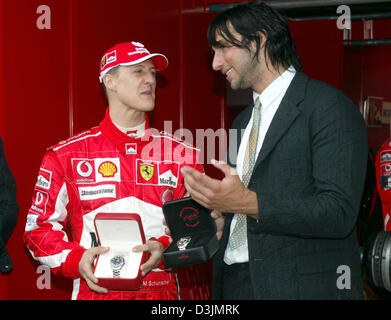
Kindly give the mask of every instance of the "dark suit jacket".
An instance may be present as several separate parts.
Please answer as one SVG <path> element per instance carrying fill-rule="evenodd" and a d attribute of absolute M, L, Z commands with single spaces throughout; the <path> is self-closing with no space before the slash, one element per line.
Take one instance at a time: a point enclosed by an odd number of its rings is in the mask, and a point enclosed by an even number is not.
<path fill-rule="evenodd" d="M 362 299 L 362 281 L 356 231 L 356 221 L 365 178 L 367 155 L 367 142 L 366 127 L 360 112 L 342 92 L 322 82 L 311 79 L 301 72 L 297 72 L 288 89 L 272 121 L 261 149 L 248 187 L 257 193 L 259 212 L 259 220 L 248 218 L 248 241 L 251 281 L 256 299 Z M 227 243 L 232 214 L 227 214 L 226 224 L 219 250 L 214 259 L 213 297 L 218 300 L 221 296 L 221 275 L 224 253 Z M 252 105 L 238 115 L 231 128 L 238 129 L 238 141 L 230 141 L 230 146 L 238 150 L 242 130 L 248 124 L 252 110 Z"/>
<path fill-rule="evenodd" d="M 12 270 L 13 265 L 5 245 L 13 230 L 17 221 L 17 216 L 19 207 L 16 201 L 16 184 L 13 176 L 9 168 L 5 156 L 2 141 L 0 137 L 0 272 L 7 272 Z"/>

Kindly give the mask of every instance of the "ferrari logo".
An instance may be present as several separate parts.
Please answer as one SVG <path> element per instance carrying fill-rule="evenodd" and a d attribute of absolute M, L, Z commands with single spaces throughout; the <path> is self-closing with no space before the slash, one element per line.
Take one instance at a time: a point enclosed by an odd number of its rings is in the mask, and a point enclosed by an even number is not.
<path fill-rule="evenodd" d="M 101 63 L 101 68 L 104 68 L 106 64 L 106 55 L 102 58 Z"/>
<path fill-rule="evenodd" d="M 140 164 L 139 169 L 139 170 L 142 177 L 145 181 L 148 181 L 153 177 L 154 173 L 154 168 L 153 164 L 144 163 Z"/>

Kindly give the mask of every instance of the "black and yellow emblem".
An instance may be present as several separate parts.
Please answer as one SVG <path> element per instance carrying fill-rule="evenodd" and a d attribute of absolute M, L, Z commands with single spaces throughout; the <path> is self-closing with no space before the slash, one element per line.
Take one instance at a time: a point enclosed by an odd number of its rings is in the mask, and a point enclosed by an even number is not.
<path fill-rule="evenodd" d="M 101 61 L 101 68 L 104 68 L 106 64 L 107 59 L 106 56 L 105 54 Z"/>
<path fill-rule="evenodd" d="M 139 170 L 141 175 L 144 180 L 147 181 L 151 180 L 154 174 L 154 165 L 152 164 L 146 163 L 142 163 L 141 165 L 140 163 Z"/>

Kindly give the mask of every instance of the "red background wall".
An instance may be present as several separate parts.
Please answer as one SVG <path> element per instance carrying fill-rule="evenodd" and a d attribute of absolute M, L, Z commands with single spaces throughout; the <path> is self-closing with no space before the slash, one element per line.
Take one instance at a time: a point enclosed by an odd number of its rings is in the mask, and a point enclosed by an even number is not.
<path fill-rule="evenodd" d="M 344 80 L 343 90 L 358 106 L 362 106 L 364 99 L 368 96 L 382 97 L 386 101 L 391 101 L 391 45 L 379 45 L 378 46 L 360 47 L 348 47 L 345 49 Z M 390 137 L 390 125 L 384 124 L 380 127 L 368 127 L 368 133 L 369 147 L 376 150 L 386 139 Z M 373 35 L 374 39 L 391 38 L 391 22 L 388 18 L 387 20 L 377 20 L 373 21 Z M 354 22 L 352 26 L 352 39 L 363 39 L 363 23 L 361 22 Z"/>
<path fill-rule="evenodd" d="M 47 147 L 96 124 L 102 119 L 106 105 L 98 79 L 98 68 L 101 56 L 109 47 L 118 42 L 133 40 L 143 42 L 150 50 L 165 53 L 169 60 L 169 68 L 159 75 L 156 110 L 150 115 L 152 125 L 164 130 L 164 121 L 171 120 L 173 132 L 181 127 L 190 129 L 194 133 L 196 129 L 210 129 L 228 128 L 234 115 L 226 106 L 226 86 L 224 77 L 212 71 L 211 66 L 212 59 L 206 39 L 206 29 L 214 15 L 204 12 L 205 7 L 210 3 L 219 1 L 193 0 L 160 1 L 96 0 L 46 0 L 44 4 L 50 6 L 52 30 L 40 30 L 36 27 L 37 7 L 43 3 L 37 0 L 16 0 L 0 0 L 0 133 L 4 141 L 7 159 L 18 185 L 17 197 L 20 207 L 18 222 L 7 247 L 15 265 L 14 271 L 7 275 L 0 275 L 0 299 L 70 299 L 71 282 L 60 278 L 52 278 L 52 290 L 39 290 L 36 285 L 37 277 L 36 270 L 37 266 L 24 247 L 22 239 L 27 211 L 29 207 L 39 166 Z M 343 49 L 342 31 L 337 29 L 334 21 L 289 22 L 306 73 L 310 76 L 327 82 L 346 91 L 358 105 L 362 94 L 386 96 L 390 94 L 388 76 L 391 72 L 389 47 Z M 206 169 L 209 174 L 219 175 L 209 164 Z M 385 21 L 385 26 L 389 27 L 389 21 Z"/>

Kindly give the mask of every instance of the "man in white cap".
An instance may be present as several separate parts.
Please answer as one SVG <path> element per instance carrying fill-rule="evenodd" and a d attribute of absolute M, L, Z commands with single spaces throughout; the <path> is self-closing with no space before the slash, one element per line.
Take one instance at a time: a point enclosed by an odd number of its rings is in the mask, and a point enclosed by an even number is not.
<path fill-rule="evenodd" d="M 169 62 L 163 54 L 151 54 L 139 41 L 116 44 L 103 55 L 100 66 L 100 80 L 105 90 L 109 103 L 104 120 L 98 126 L 61 142 L 50 148 L 42 163 L 35 188 L 33 202 L 27 217 L 25 242 L 35 260 L 50 267 L 53 273 L 75 279 L 72 299 L 178 299 L 176 274 L 164 271 L 161 258 L 164 250 L 169 244 L 169 238 L 164 232 L 162 205 L 166 201 L 183 197 L 186 192 L 181 171 L 183 164 L 203 172 L 202 165 L 198 163 L 199 150 L 185 144 L 171 136 L 149 128 L 146 112 L 154 110 L 155 103 L 156 72 L 165 69 Z M 136 291 L 113 291 L 101 286 L 93 271 L 94 257 L 103 254 L 114 254 L 113 249 L 98 246 L 99 234 L 95 228 L 95 216 L 101 213 L 136 213 L 140 215 L 147 242 L 133 250 L 147 252 L 148 260 L 139 267 L 143 275 L 142 288 Z M 116 256 L 116 266 L 111 265 L 112 277 L 120 277 L 121 272 L 126 272 L 127 257 Z M 174 153 L 178 149 L 185 152 Z M 164 148 L 169 143 L 171 148 Z"/>

